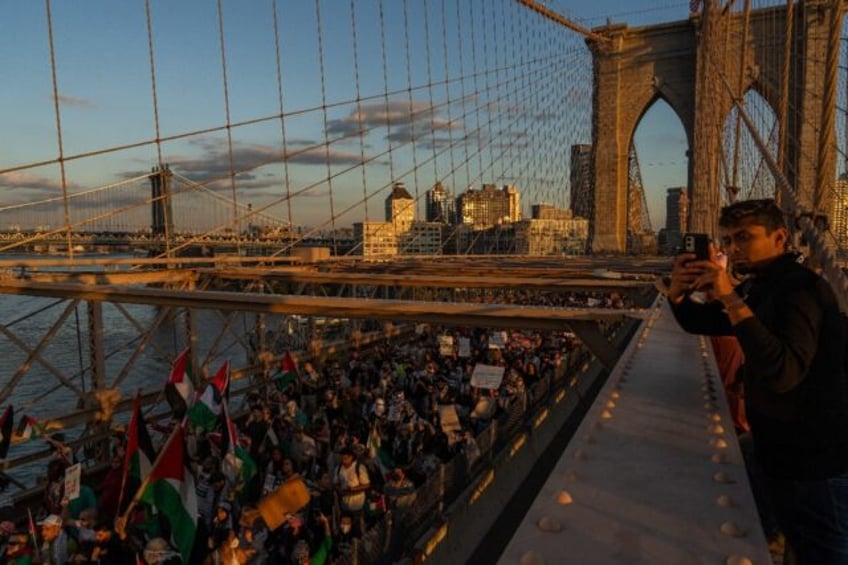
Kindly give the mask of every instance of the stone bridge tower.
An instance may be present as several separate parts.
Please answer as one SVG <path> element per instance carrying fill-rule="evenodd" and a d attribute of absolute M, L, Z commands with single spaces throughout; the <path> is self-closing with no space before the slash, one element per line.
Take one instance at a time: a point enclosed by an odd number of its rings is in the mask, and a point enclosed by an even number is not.
<path fill-rule="evenodd" d="M 722 201 L 719 184 L 724 124 L 733 107 L 733 97 L 742 98 L 751 88 L 760 94 L 778 117 L 778 127 L 787 140 L 784 152 L 777 157 L 786 176 L 803 203 L 818 210 L 823 193 L 832 192 L 836 167 L 835 152 L 820 150 L 822 136 L 832 135 L 833 124 L 823 126 L 823 116 L 832 115 L 834 100 L 824 96 L 831 12 L 836 2 L 804 0 L 796 4 L 788 19 L 785 5 L 751 12 L 746 24 L 741 13 L 722 14 L 714 1 L 706 0 L 703 12 L 685 21 L 635 28 L 615 24 L 592 30 L 610 40 L 588 40 L 593 56 L 594 89 L 593 100 L 593 128 L 594 214 L 592 248 L 594 252 L 622 252 L 626 250 L 628 157 L 633 135 L 642 117 L 657 99 L 665 100 L 681 120 L 689 144 L 688 187 L 690 203 L 690 230 L 715 233 L 718 209 Z M 784 67 L 789 69 L 788 90 L 782 94 Z M 787 19 L 789 24 L 791 42 L 784 42 Z M 823 191 L 822 182 L 830 184 Z"/>

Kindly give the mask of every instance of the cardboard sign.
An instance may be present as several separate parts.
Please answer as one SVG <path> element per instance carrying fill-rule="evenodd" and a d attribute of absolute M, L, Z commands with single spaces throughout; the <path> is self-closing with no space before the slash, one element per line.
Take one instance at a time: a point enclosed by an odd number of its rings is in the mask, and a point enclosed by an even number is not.
<path fill-rule="evenodd" d="M 309 503 L 310 495 L 302 478 L 297 475 L 282 483 L 274 492 L 270 493 L 259 501 L 258 508 L 259 512 L 266 523 L 270 531 L 275 530 L 287 520 L 286 515 L 296 513 Z"/>
<path fill-rule="evenodd" d="M 64 498 L 69 501 L 79 498 L 80 494 L 81 470 L 81 464 L 77 463 L 67 468 L 65 472 L 64 481 Z"/>
<path fill-rule="evenodd" d="M 487 389 L 497 389 L 500 385 L 504 376 L 505 368 L 500 366 L 487 365 L 479 363 L 475 365 L 470 382 L 471 386 Z"/>
<path fill-rule="evenodd" d="M 439 349 L 440 355 L 445 356 L 452 356 L 454 353 L 454 340 L 453 336 L 443 335 L 439 337 Z"/>
<path fill-rule="evenodd" d="M 448 405 L 438 405 L 441 428 L 450 438 L 452 432 L 461 430 L 462 429 L 456 409 L 455 405 L 452 404 Z"/>

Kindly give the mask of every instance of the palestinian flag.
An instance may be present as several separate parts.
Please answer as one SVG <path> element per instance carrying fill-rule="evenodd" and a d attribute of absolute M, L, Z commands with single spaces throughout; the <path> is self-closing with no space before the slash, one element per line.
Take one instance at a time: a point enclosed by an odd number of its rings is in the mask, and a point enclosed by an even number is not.
<path fill-rule="evenodd" d="M 290 353 L 291 352 L 286 352 L 281 361 L 279 371 L 274 378 L 278 390 L 282 391 L 286 389 L 289 385 L 298 381 L 298 373 L 296 363 Z"/>
<path fill-rule="evenodd" d="M 14 420 L 14 413 L 12 405 L 9 405 L 0 418 L 0 459 L 5 459 L 7 456 L 13 434 Z"/>
<path fill-rule="evenodd" d="M 180 418 L 184 415 L 188 407 L 191 406 L 194 400 L 194 390 L 192 376 L 192 367 L 189 349 L 185 349 L 177 358 L 172 367 L 168 381 L 165 387 L 165 396 L 175 415 Z"/>
<path fill-rule="evenodd" d="M 124 460 L 122 484 L 128 488 L 127 492 L 132 493 L 136 492 L 144 480 L 150 473 L 155 457 L 155 451 L 142 414 L 140 398 L 136 398 L 132 415 L 127 430 L 127 441 Z"/>
<path fill-rule="evenodd" d="M 230 362 L 226 361 L 213 378 L 206 386 L 202 394 L 188 410 L 188 418 L 194 425 L 210 431 L 217 427 L 222 408 L 222 403 L 228 395 Z"/>
<path fill-rule="evenodd" d="M 184 445 L 185 436 L 183 427 L 178 427 L 165 446 L 165 452 L 159 455 L 158 464 L 150 473 L 148 485 L 141 496 L 141 500 L 153 506 L 168 522 L 171 534 L 172 542 L 182 555 L 183 563 L 189 563 L 197 529 L 197 499 L 193 477 L 185 462 Z"/>
<path fill-rule="evenodd" d="M 224 426 L 221 443 L 221 448 L 223 456 L 222 469 L 232 484 L 238 483 L 239 477 L 243 483 L 248 483 L 257 472 L 257 465 L 240 443 L 237 429 L 229 416 L 228 403 L 224 402 L 222 408 L 224 419 Z"/>
<path fill-rule="evenodd" d="M 368 455 L 378 466 L 382 475 L 386 475 L 395 468 L 395 464 L 389 451 L 382 446 L 382 438 L 375 424 L 370 431 L 367 440 Z"/>
<path fill-rule="evenodd" d="M 32 417 L 24 415 L 19 423 L 17 431 L 17 436 L 23 441 L 41 437 L 47 435 L 46 429 Z"/>

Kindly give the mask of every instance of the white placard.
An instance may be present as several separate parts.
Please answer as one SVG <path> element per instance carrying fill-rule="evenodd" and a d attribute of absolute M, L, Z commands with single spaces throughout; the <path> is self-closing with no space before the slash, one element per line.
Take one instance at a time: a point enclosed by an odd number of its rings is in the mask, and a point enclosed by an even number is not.
<path fill-rule="evenodd" d="M 471 356 L 470 338 L 466 337 L 458 337 L 458 356 L 462 358 L 467 358 Z"/>
<path fill-rule="evenodd" d="M 489 338 L 488 342 L 489 348 L 502 349 L 506 347 L 507 341 L 507 336 L 506 332 L 494 332 Z"/>
<path fill-rule="evenodd" d="M 80 494 L 81 470 L 81 464 L 77 463 L 67 468 L 65 472 L 64 481 L 64 498 L 69 501 L 79 498 Z"/>
<path fill-rule="evenodd" d="M 475 365 L 471 378 L 470 383 L 473 387 L 488 389 L 497 389 L 500 385 L 504 376 L 505 368 L 500 366 L 487 365 L 479 363 Z"/>

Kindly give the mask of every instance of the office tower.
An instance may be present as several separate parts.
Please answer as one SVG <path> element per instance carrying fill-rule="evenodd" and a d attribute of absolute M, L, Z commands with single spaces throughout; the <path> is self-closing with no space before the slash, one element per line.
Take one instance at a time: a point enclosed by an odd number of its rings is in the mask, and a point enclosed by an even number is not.
<path fill-rule="evenodd" d="M 403 182 L 398 181 L 394 183 L 392 190 L 385 202 L 385 220 L 393 224 L 395 233 L 400 234 L 409 231 L 415 218 L 415 201 L 406 189 Z"/>
<path fill-rule="evenodd" d="M 455 224 L 455 202 L 452 194 L 443 186 L 441 182 L 436 182 L 433 188 L 426 193 L 426 220 L 429 222 L 434 222 L 446 224 Z"/>
<path fill-rule="evenodd" d="M 574 217 L 593 218 L 594 202 L 594 192 L 592 184 L 592 146 L 588 144 L 576 144 L 571 146 L 570 176 L 571 194 L 571 209 Z"/>
<path fill-rule="evenodd" d="M 688 200 L 685 187 L 677 187 L 667 189 L 666 205 L 666 230 L 681 233 L 687 231 L 688 227 Z"/>
<path fill-rule="evenodd" d="M 520 194 L 514 185 L 506 185 L 500 190 L 493 184 L 484 184 L 481 190 L 469 189 L 457 199 L 458 222 L 469 225 L 474 229 L 482 229 L 515 222 L 521 220 L 520 203 Z"/>

